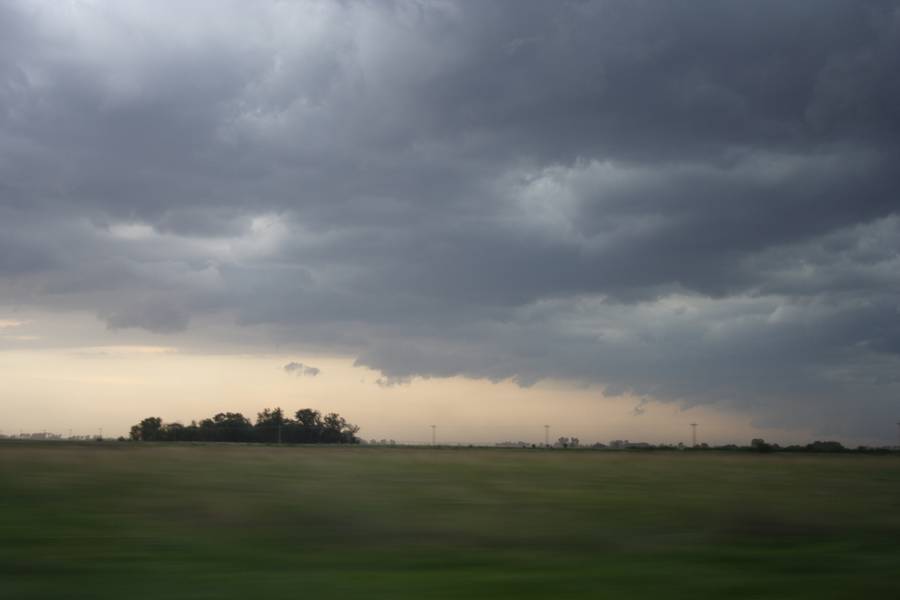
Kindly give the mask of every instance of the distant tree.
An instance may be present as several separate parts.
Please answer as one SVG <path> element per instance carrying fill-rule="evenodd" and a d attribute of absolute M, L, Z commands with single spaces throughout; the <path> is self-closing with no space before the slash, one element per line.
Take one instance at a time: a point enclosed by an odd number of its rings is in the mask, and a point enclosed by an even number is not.
<path fill-rule="evenodd" d="M 295 414 L 295 418 L 300 425 L 306 427 L 313 428 L 321 426 L 321 416 L 319 411 L 313 409 L 306 408 L 298 410 Z"/>
<path fill-rule="evenodd" d="M 281 408 L 270 409 L 266 408 L 262 412 L 258 413 L 255 428 L 258 440 L 266 442 L 276 442 L 281 440 L 281 435 L 284 431 L 285 425 L 288 423 Z"/>
<path fill-rule="evenodd" d="M 352 444 L 359 443 L 360 439 L 356 435 L 359 431 L 359 426 L 349 423 L 345 423 L 342 433 L 341 443 L 348 443 Z"/>
<path fill-rule="evenodd" d="M 162 439 L 162 420 L 158 417 L 149 417 L 142 420 L 138 425 L 132 426 L 130 433 L 131 440 L 144 441 L 158 441 Z"/>
<path fill-rule="evenodd" d="M 271 409 L 267 408 L 257 414 L 257 419 L 256 426 L 273 426 L 284 425 L 286 421 L 282 408 Z"/>
<path fill-rule="evenodd" d="M 299 427 L 299 443 L 319 443 L 322 439 L 323 424 L 319 411 L 313 409 L 306 408 L 298 410 L 295 414 L 295 418 L 296 422 Z"/>
<path fill-rule="evenodd" d="M 202 441 L 201 432 L 200 428 L 197 422 L 192 420 L 190 425 L 184 427 L 184 428 L 181 432 L 181 441 Z"/>
<path fill-rule="evenodd" d="M 266 409 L 258 414 L 255 426 L 240 413 L 219 413 L 210 418 L 203 419 L 198 423 L 194 421 L 187 427 L 179 423 L 163 424 L 159 417 L 150 417 L 131 427 L 130 434 L 131 439 L 145 441 L 200 441 L 223 442 L 278 442 L 280 430 L 282 442 L 290 443 L 359 443 L 360 439 L 356 437 L 359 427 L 349 423 L 337 413 L 330 413 L 323 418 L 318 410 L 302 409 L 297 411 L 295 420 L 286 419 L 282 408 Z"/>
<path fill-rule="evenodd" d="M 241 413 L 219 413 L 210 419 L 203 419 L 199 425 L 199 441 L 216 441 L 241 442 L 254 441 L 254 432 L 251 423 Z"/>
<path fill-rule="evenodd" d="M 321 441 L 324 443 L 357 443 L 358 441 L 355 435 L 359 429 L 357 426 L 350 424 L 342 417 L 336 413 L 330 413 L 324 417 L 322 423 L 323 427 Z"/>
<path fill-rule="evenodd" d="M 166 424 L 161 429 L 161 439 L 174 442 L 181 441 L 187 441 L 183 434 L 184 426 L 180 423 L 176 422 L 174 423 Z"/>
<path fill-rule="evenodd" d="M 840 442 L 834 441 L 817 441 L 807 445 L 806 449 L 813 452 L 843 452 L 847 450 Z"/>
<path fill-rule="evenodd" d="M 754 451 L 766 453 L 766 452 L 770 452 L 774 449 L 771 445 L 767 443 L 761 438 L 753 438 L 751 442 L 750 446 Z"/>

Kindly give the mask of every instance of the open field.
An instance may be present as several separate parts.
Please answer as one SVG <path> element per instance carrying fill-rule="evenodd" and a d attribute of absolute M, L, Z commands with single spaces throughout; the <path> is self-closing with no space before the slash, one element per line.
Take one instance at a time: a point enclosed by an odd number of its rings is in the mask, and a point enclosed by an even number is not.
<path fill-rule="evenodd" d="M 900 598 L 900 460 L 895 456 L 840 456 L 451 449 L 336 447 L 185 446 L 142 444 L 21 444 L 0 444 L 0 597 L 12 599 L 55 598 L 469 598 Z"/>

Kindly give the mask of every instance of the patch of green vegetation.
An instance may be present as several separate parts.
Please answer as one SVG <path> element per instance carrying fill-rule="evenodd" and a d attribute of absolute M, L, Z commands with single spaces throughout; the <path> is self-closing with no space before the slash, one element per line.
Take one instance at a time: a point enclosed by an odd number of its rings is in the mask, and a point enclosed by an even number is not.
<path fill-rule="evenodd" d="M 0 597 L 22 599 L 318 597 L 322 598 L 553 598 L 575 595 L 590 598 L 831 598 L 900 597 L 900 460 L 893 456 L 684 453 L 627 453 L 524 450 L 132 444 L 7 444 L 0 446 Z"/>

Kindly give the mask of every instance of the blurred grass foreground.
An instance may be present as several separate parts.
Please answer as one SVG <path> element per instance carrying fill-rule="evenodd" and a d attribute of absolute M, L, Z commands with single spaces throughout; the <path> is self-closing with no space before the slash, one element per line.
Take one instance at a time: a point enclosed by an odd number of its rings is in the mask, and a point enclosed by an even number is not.
<path fill-rule="evenodd" d="M 731 455 L 711 453 L 652 453 L 528 450 L 189 445 L 12 443 L 0 445 L 0 599 L 316 598 L 875 598 L 900 598 L 900 460 L 892 456 Z"/>

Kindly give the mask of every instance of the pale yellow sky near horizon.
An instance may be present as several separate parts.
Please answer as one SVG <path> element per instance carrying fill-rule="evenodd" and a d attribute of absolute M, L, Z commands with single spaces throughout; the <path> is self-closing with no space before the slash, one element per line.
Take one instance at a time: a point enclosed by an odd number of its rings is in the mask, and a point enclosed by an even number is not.
<path fill-rule="evenodd" d="M 551 425 L 551 438 L 578 436 L 583 444 L 614 439 L 674 443 L 690 441 L 690 422 L 699 422 L 699 440 L 714 443 L 745 443 L 758 436 L 784 444 L 807 440 L 806 432 L 755 428 L 749 415 L 738 415 L 709 406 L 684 409 L 675 404 L 641 400 L 631 396 L 604 397 L 600 386 L 582 386 L 563 381 L 543 381 L 526 389 L 511 381 L 494 382 L 461 378 L 417 378 L 405 385 L 379 386 L 380 372 L 354 365 L 353 357 L 312 353 L 260 352 L 223 354 L 178 348 L 178 336 L 172 336 L 172 345 L 160 344 L 168 338 L 149 334 L 99 331 L 101 343 L 79 347 L 69 342 L 55 346 L 47 337 L 48 328 L 63 331 L 58 316 L 39 319 L 0 318 L 0 377 L 4 383 L 0 408 L 0 433 L 45 431 L 78 435 L 96 434 L 102 426 L 105 436 L 127 435 L 128 428 L 145 416 L 160 416 L 165 421 L 191 422 L 224 411 L 240 412 L 253 420 L 262 408 L 280 406 L 290 414 L 304 407 L 339 413 L 360 426 L 363 439 L 393 439 L 404 443 L 430 442 L 432 424 L 437 425 L 439 441 L 446 443 L 542 442 L 545 424 Z M 317 376 L 299 376 L 285 372 L 284 364 L 296 361 L 321 369 Z M 143 338 L 157 343 L 134 343 Z M 100 327 L 88 320 L 88 328 Z"/>

